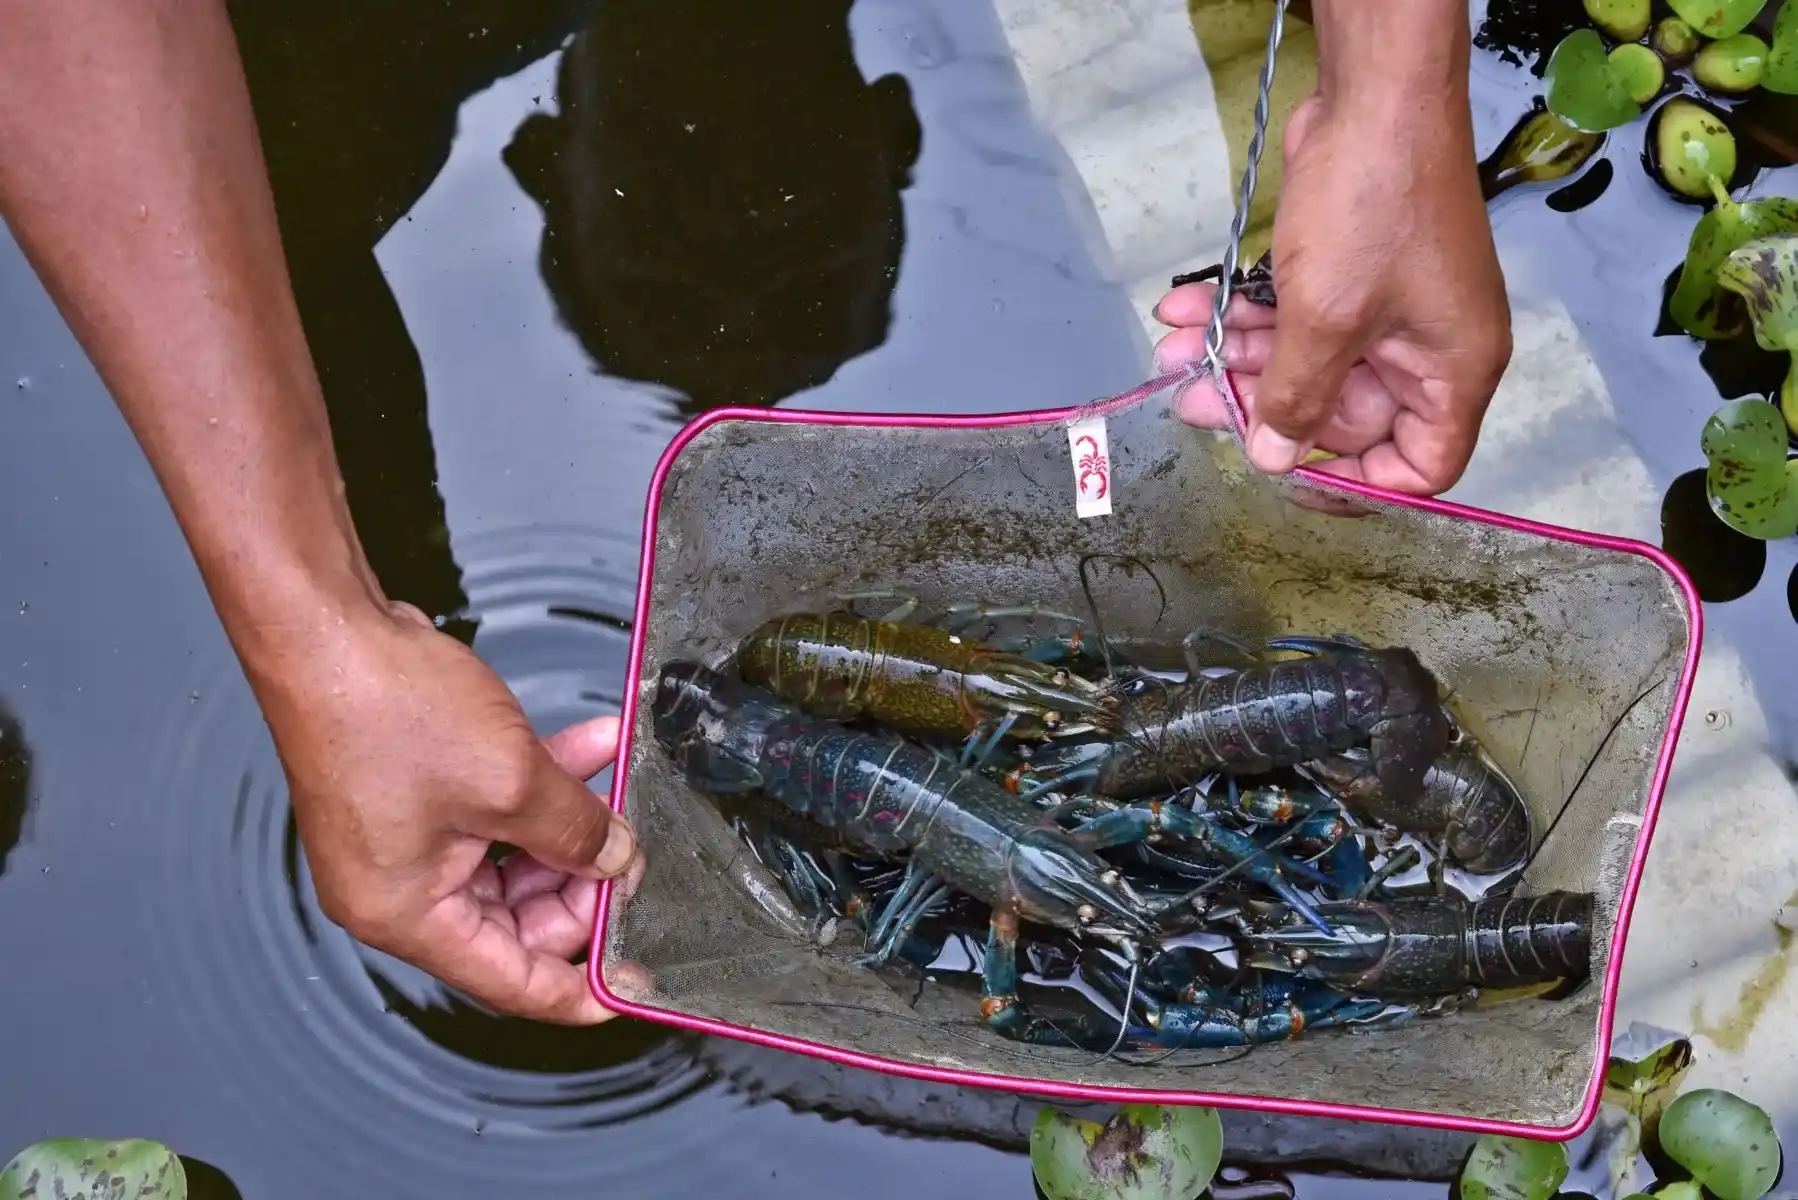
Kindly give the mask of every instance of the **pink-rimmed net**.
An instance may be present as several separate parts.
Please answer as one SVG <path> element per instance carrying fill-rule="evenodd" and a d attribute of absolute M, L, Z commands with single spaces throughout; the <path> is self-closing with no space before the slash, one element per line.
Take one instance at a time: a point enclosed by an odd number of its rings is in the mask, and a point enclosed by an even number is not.
<path fill-rule="evenodd" d="M 1274 486 L 1245 462 L 1236 441 L 1185 426 L 1164 398 L 1196 375 L 1184 370 L 1078 409 L 967 418 L 727 409 L 694 421 L 666 452 L 651 489 L 615 804 L 633 821 L 651 866 L 643 887 L 620 917 L 598 926 L 593 963 L 637 962 L 655 976 L 654 994 L 626 1000 L 593 981 L 604 1002 L 637 1016 L 903 1073 L 1049 1095 L 1217 1104 L 1556 1136 L 1575 1134 L 1594 1112 L 1627 915 L 1696 661 L 1701 622 L 1695 591 L 1657 549 L 1384 492 L 1303 469 Z M 1454 695 L 1457 711 L 1529 796 L 1539 828 L 1554 831 L 1526 873 L 1522 889 L 1592 891 L 1598 898 L 1591 984 L 1566 1000 L 1507 1003 L 1375 1034 L 1319 1034 L 1236 1057 L 1202 1051 L 1151 1066 L 1007 1042 L 981 1029 L 974 996 L 912 984 L 850 965 L 854 935 L 820 952 L 807 925 L 707 799 L 687 788 L 652 738 L 650 707 L 658 670 L 672 658 L 715 660 L 766 616 L 827 605 L 839 593 L 901 585 L 934 609 L 955 600 L 1030 601 L 1084 613 L 1078 563 L 1093 553 L 1131 556 L 1152 566 L 1169 603 L 1142 572 L 1089 567 L 1108 633 L 1154 637 L 1177 665 L 1181 635 L 1200 626 L 1251 640 L 1291 632 L 1339 632 L 1414 648 Z M 1111 514 L 1077 518 L 1067 425 L 1103 413 L 1111 445 Z M 1287 499 L 1291 487 L 1353 503 L 1368 514 L 1348 520 Z"/>

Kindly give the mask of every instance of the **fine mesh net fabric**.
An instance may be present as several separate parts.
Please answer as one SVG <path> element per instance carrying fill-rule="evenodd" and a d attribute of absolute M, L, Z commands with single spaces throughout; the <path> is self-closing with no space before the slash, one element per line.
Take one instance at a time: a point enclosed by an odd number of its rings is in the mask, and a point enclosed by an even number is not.
<path fill-rule="evenodd" d="M 644 637 L 623 804 L 652 866 L 637 897 L 605 930 L 604 961 L 641 963 L 655 978 L 649 1007 L 872 1055 L 900 1066 L 961 1070 L 1009 1080 L 1270 1097 L 1556 1127 L 1576 1119 L 1595 1068 L 1601 993 L 1619 902 L 1692 633 L 1677 581 L 1651 558 L 1390 504 L 1352 520 L 1296 505 L 1246 463 L 1233 443 L 1180 423 L 1163 394 L 1110 413 L 1113 513 L 1077 518 L 1066 420 L 986 427 L 848 425 L 779 418 L 718 420 L 688 440 L 670 463 L 656 510 Z M 1151 566 L 1167 601 L 1145 573 L 1097 560 L 1087 571 L 1108 633 L 1152 636 L 1177 668 L 1181 635 L 1202 626 L 1252 641 L 1289 632 L 1340 633 L 1415 649 L 1452 695 L 1455 709 L 1531 799 L 1539 839 L 1586 774 L 1518 890 L 1596 893 L 1592 981 L 1566 1000 L 1512 1002 L 1352 1037 L 1331 1031 L 1239 1052 L 1192 1051 L 1152 1066 L 1009 1042 L 979 1025 L 978 996 L 850 966 L 858 935 L 819 951 L 805 922 L 705 796 L 688 788 L 652 737 L 652 700 L 661 665 L 677 658 L 716 663 L 741 636 L 773 614 L 829 607 L 838 593 L 901 586 L 935 609 L 957 600 L 1033 601 L 1084 614 L 1078 563 L 1089 554 L 1129 555 Z"/>

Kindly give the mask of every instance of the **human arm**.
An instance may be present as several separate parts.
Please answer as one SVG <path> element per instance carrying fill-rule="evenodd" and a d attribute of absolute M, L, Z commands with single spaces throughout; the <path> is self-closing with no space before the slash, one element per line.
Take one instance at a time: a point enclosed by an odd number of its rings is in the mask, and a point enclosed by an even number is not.
<path fill-rule="evenodd" d="M 581 782 L 611 761 L 617 724 L 595 721 L 541 742 L 505 687 L 467 648 L 435 630 L 417 609 L 388 601 L 362 554 L 344 496 L 322 397 L 293 298 L 247 90 L 223 0 L 0 0 L 0 211 L 108 387 L 155 471 L 263 711 L 288 774 L 301 833 L 325 911 L 365 941 L 410 960 L 488 1004 L 525 1015 L 582 1023 L 606 1018 L 568 958 L 584 943 L 600 880 L 636 863 L 634 838 Z M 527 850 L 498 869 L 484 859 L 493 840 Z"/>
<path fill-rule="evenodd" d="M 1249 415 L 1249 456 L 1261 469 L 1284 473 L 1315 447 L 1339 455 L 1318 467 L 1401 491 L 1432 495 L 1451 487 L 1468 465 L 1483 417 L 1511 353 L 1508 301 L 1477 175 L 1468 80 L 1471 36 L 1463 0 L 1313 0 L 1318 50 L 1317 89 L 1294 110 L 1284 133 L 1284 183 L 1276 212 L 1272 247 L 1278 307 L 1270 310 L 1233 298 L 1226 320 L 1225 354 Z M 1162 298 L 1157 316 L 1175 329 L 1157 348 L 1163 366 L 1201 359 L 1213 288 L 1187 284 Z M 1187 391 L 1181 415 L 1208 428 L 1227 425 L 1221 400 L 1208 382 Z"/>

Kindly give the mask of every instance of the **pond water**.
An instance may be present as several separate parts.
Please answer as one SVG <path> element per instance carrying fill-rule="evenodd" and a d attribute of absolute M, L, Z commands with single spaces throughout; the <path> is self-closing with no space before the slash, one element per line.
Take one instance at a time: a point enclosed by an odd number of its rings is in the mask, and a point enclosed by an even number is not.
<path fill-rule="evenodd" d="M 1141 377 L 1140 332 L 1065 201 L 1056 145 L 1038 129 L 993 11 L 951 0 L 811 0 L 759 6 L 641 0 L 234 4 L 309 333 L 324 381 L 358 524 L 388 591 L 442 617 L 503 674 L 543 730 L 619 708 L 643 498 L 655 457 L 687 416 L 724 402 L 959 412 L 1038 407 L 1121 390 Z M 624 1022 L 579 1032 L 493 1018 L 451 1001 L 416 971 L 353 944 L 320 916 L 296 845 L 274 749 L 150 472 L 95 376 L 10 239 L 0 235 L 0 474 L 11 487 L 13 519 L 0 526 L 0 952 L 11 985 L 0 991 L 0 1153 L 50 1135 L 156 1137 L 213 1166 L 211 1193 L 274 1200 L 331 1194 L 554 1195 L 910 1196 L 933 1186 L 988 1196 L 1030 1195 L 1018 1106 L 1008 1098 L 919 1088 Z M 1494 219 L 1522 223 L 1588 296 L 1581 324 L 1662 488 L 1700 464 L 1696 432 L 1718 397 L 1689 342 L 1647 336 L 1693 215 L 1647 182 L 1630 147 L 1612 145 L 1613 180 L 1594 202 L 1565 214 L 1532 188 L 1501 199 Z M 1301 1159 L 1375 1160 L 1382 1137 L 1440 1165 L 1454 1145 L 1408 1134 L 1294 1121 L 1265 1139 Z M 1494 146 L 1540 86 L 1519 67 L 1483 51 L 1476 75 L 1482 152 Z M 1775 547 L 1756 589 L 1715 611 L 1721 623 L 1784 621 L 1789 548 Z M 1440 1196 L 1443 1186 L 1297 1176 L 1303 1197 Z M 1755 678 L 1771 720 L 1791 716 L 1793 693 L 1773 665 Z"/>

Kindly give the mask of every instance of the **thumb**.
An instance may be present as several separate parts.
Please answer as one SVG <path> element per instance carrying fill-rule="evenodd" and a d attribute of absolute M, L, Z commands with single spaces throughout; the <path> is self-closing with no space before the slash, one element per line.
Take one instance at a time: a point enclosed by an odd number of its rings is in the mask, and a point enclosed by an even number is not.
<path fill-rule="evenodd" d="M 516 846 L 547 866 L 584 878 L 599 880 L 615 877 L 627 871 L 637 854 L 637 842 L 628 822 L 613 812 L 604 797 L 598 796 L 560 765 L 550 749 L 538 742 L 530 771 L 527 794 L 495 823 L 494 839 Z"/>
<path fill-rule="evenodd" d="M 1279 474 L 1290 470 L 1306 456 L 1329 421 L 1351 369 L 1360 356 L 1358 340 L 1283 304 L 1267 369 L 1263 372 L 1250 422 L 1247 446 L 1248 457 L 1259 470 Z"/>

